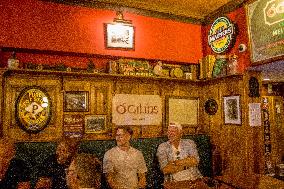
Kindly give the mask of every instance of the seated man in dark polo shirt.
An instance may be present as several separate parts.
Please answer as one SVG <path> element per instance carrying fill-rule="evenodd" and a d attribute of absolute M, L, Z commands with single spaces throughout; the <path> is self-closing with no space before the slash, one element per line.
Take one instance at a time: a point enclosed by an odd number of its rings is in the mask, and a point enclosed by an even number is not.
<path fill-rule="evenodd" d="M 66 173 L 68 168 L 77 149 L 77 146 L 78 142 L 74 140 L 66 138 L 59 141 L 58 145 L 56 149 L 56 154 L 52 155 L 46 159 L 44 163 L 40 166 L 38 171 L 39 173 L 39 178 L 36 184 L 36 189 L 68 189 L 66 179 Z"/>
<path fill-rule="evenodd" d="M 0 139 L 0 189 L 30 189 L 30 170 L 27 164 L 22 160 L 15 157 L 15 146 L 13 141 L 9 139 Z"/>

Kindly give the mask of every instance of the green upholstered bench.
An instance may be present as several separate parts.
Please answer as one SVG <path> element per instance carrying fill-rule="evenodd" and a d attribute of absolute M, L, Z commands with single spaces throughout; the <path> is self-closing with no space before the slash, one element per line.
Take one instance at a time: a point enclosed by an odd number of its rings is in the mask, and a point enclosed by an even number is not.
<path fill-rule="evenodd" d="M 147 175 L 147 188 L 160 188 L 163 181 L 163 176 L 159 169 L 158 161 L 157 161 L 156 154 L 155 156 L 158 145 L 168 140 L 165 136 L 160 138 L 131 139 L 132 146 L 142 151 L 145 159 L 148 170 Z M 54 153 L 56 148 L 56 144 L 52 142 L 21 142 L 16 144 L 16 156 L 24 160 L 28 163 L 32 170 L 32 187 L 37 177 L 37 166 L 41 164 L 48 156 Z M 211 149 L 210 138 L 206 135 L 189 135 L 182 138 L 189 138 L 195 141 L 197 146 L 200 158 L 199 168 L 202 174 L 208 177 L 212 176 L 211 155 Z M 115 146 L 115 140 L 96 140 L 94 141 L 82 141 L 79 146 L 78 153 L 89 153 L 94 154 L 102 161 L 105 152 Z M 102 188 L 106 188 L 105 180 L 103 178 Z"/>

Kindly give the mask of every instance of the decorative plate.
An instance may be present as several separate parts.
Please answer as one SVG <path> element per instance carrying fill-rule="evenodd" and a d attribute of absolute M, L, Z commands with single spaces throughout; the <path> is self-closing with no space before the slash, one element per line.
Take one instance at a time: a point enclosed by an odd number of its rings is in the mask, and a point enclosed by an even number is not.
<path fill-rule="evenodd" d="M 17 96 L 15 116 L 17 122 L 23 130 L 29 133 L 37 133 L 44 129 L 48 124 L 50 120 L 51 116 L 51 101 L 46 91 L 41 88 L 37 86 L 33 86 L 23 89 L 22 92 Z"/>
<path fill-rule="evenodd" d="M 205 103 L 205 112 L 210 115 L 215 115 L 218 109 L 218 105 L 216 101 L 213 99 L 208 99 Z"/>

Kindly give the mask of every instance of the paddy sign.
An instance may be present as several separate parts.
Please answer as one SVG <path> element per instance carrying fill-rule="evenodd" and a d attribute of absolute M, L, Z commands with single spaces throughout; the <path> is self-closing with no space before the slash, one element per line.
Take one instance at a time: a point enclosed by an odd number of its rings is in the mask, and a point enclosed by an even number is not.
<path fill-rule="evenodd" d="M 226 17 L 218 17 L 213 23 L 210 29 L 208 36 L 208 43 L 212 49 L 215 53 L 222 53 L 226 51 L 232 46 L 234 38 L 233 38 L 235 34 L 235 31 L 233 23 Z"/>

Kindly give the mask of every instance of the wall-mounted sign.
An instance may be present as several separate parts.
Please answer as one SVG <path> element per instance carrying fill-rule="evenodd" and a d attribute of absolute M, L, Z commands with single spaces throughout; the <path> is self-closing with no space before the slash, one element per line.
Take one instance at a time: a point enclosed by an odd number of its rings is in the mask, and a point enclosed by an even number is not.
<path fill-rule="evenodd" d="M 117 125 L 160 125 L 162 121 L 162 101 L 160 95 L 142 95 L 122 94 L 117 94 L 113 97 L 112 108 L 112 122 Z"/>
<path fill-rule="evenodd" d="M 16 119 L 21 128 L 27 132 L 32 133 L 37 133 L 44 129 L 48 124 L 50 120 L 51 116 L 51 101 L 46 91 L 41 88 L 36 86 L 31 86 L 33 87 L 28 87 L 23 90 L 22 91 L 19 95 L 16 102 L 16 112 L 15 110 L 16 115 Z"/>
<path fill-rule="evenodd" d="M 84 126 L 84 122 L 85 120 L 83 115 L 81 114 L 64 114 L 64 117 L 63 122 L 64 126 L 63 127 L 64 135 L 70 138 L 81 138 L 83 136 Z"/>
<path fill-rule="evenodd" d="M 234 26 L 232 22 L 226 17 L 220 17 L 216 19 L 211 26 L 208 36 L 208 43 L 212 49 L 215 53 L 222 53 L 226 51 L 233 45 L 235 32 Z"/>
<path fill-rule="evenodd" d="M 261 103 L 249 103 L 249 125 L 252 126 L 261 126 Z"/>
<path fill-rule="evenodd" d="M 269 59 L 279 57 L 284 55 L 284 0 L 258 0 L 248 6 L 247 11 L 248 9 L 248 25 L 250 37 L 251 45 L 251 56 L 252 62 L 258 62 Z"/>

